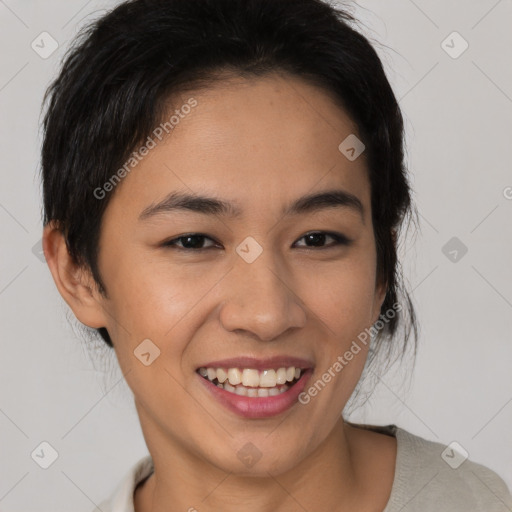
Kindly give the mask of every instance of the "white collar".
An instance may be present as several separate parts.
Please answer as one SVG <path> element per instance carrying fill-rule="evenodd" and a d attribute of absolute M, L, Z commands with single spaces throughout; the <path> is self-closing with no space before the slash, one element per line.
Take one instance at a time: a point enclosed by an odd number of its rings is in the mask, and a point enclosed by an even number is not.
<path fill-rule="evenodd" d="M 135 489 L 140 482 L 153 473 L 154 469 L 153 461 L 151 455 L 147 455 L 141 459 L 133 466 L 129 470 L 118 485 L 110 499 L 104 504 L 100 505 L 100 509 L 106 512 L 135 512 L 133 499 Z"/>

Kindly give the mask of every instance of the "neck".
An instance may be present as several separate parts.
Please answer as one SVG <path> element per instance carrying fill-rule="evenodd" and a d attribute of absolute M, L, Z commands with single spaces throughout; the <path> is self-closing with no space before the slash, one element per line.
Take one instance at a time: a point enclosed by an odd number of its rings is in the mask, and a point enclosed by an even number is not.
<path fill-rule="evenodd" d="M 170 512 L 170 503 L 174 510 L 210 512 L 216 511 L 231 512 L 242 510 L 249 512 L 290 512 L 300 510 L 353 510 L 355 503 L 360 503 L 362 491 L 359 472 L 354 461 L 352 437 L 353 427 L 348 426 L 341 418 L 329 435 L 317 448 L 289 470 L 276 474 L 268 471 L 266 476 L 251 476 L 228 473 L 189 453 L 179 443 L 173 444 L 153 430 L 148 436 L 148 424 L 144 430 L 146 438 L 152 440 L 152 446 L 147 445 L 152 455 L 155 471 L 134 493 L 135 512 Z M 143 415 L 140 422 L 144 424 Z"/>

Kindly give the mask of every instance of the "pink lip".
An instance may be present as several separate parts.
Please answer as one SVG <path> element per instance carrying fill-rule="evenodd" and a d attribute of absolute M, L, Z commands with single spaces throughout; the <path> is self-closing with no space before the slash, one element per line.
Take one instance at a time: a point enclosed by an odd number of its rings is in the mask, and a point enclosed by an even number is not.
<path fill-rule="evenodd" d="M 244 357 L 239 357 L 213 361 L 208 362 L 203 364 L 198 367 L 213 368 L 247 368 L 260 370 L 271 369 L 277 369 L 283 367 L 289 367 L 293 366 L 297 368 L 305 369 L 313 367 L 313 362 L 300 358 L 289 356 L 276 356 L 268 358 L 260 359 L 248 356 L 242 356 Z"/>
<path fill-rule="evenodd" d="M 246 397 L 221 389 L 210 381 L 198 374 L 197 375 L 200 381 L 216 400 L 233 412 L 246 418 L 268 418 L 282 413 L 290 408 L 298 401 L 298 397 L 305 387 L 307 381 L 311 375 L 313 370 L 309 367 L 303 374 L 297 382 L 286 391 L 275 396 L 263 397 Z M 247 364 L 247 359 L 240 365 L 240 359 L 224 361 L 220 364 L 215 363 L 215 367 L 224 367 L 225 362 L 229 362 L 229 367 L 246 367 L 256 368 Z M 291 363 L 287 363 L 280 366 L 294 366 L 299 367 L 299 365 Z M 264 369 L 272 366 L 275 362 L 274 360 L 272 364 L 265 363 Z"/>

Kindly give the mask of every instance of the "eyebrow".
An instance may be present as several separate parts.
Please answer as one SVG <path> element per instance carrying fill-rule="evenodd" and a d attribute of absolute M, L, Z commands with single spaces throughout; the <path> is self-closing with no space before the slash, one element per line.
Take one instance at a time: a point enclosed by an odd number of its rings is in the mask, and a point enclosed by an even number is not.
<path fill-rule="evenodd" d="M 174 191 L 170 193 L 161 201 L 145 208 L 139 216 L 139 220 L 146 220 L 160 214 L 169 213 L 175 211 L 190 211 L 207 215 L 220 216 L 234 218 L 242 216 L 242 210 L 235 204 L 216 198 Z M 333 208 L 348 208 L 359 214 L 364 224 L 364 207 L 358 197 L 341 189 L 334 189 L 302 196 L 289 205 L 283 208 L 281 215 L 286 216 L 296 215 Z"/>

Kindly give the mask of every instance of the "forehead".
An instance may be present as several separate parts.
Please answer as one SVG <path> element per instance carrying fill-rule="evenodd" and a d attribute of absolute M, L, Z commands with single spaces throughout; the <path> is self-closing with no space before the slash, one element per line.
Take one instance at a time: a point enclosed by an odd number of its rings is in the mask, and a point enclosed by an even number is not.
<path fill-rule="evenodd" d="M 242 213 L 248 215 L 275 208 L 276 213 L 299 196 L 321 190 L 340 188 L 358 197 L 362 203 L 369 203 L 369 185 L 364 154 L 352 162 L 340 152 L 339 146 L 348 136 L 357 134 L 357 127 L 345 112 L 321 89 L 289 75 L 271 75 L 250 79 L 235 78 L 216 83 L 207 89 L 188 92 L 174 98 L 166 120 L 176 113 L 170 135 L 162 141 L 155 139 L 156 144 L 122 181 L 112 202 L 122 202 L 131 210 L 138 210 L 139 214 L 151 204 L 162 199 L 173 190 L 222 198 L 234 203 Z M 190 104 L 191 97 L 196 105 L 192 108 L 181 109 L 183 105 Z"/>

